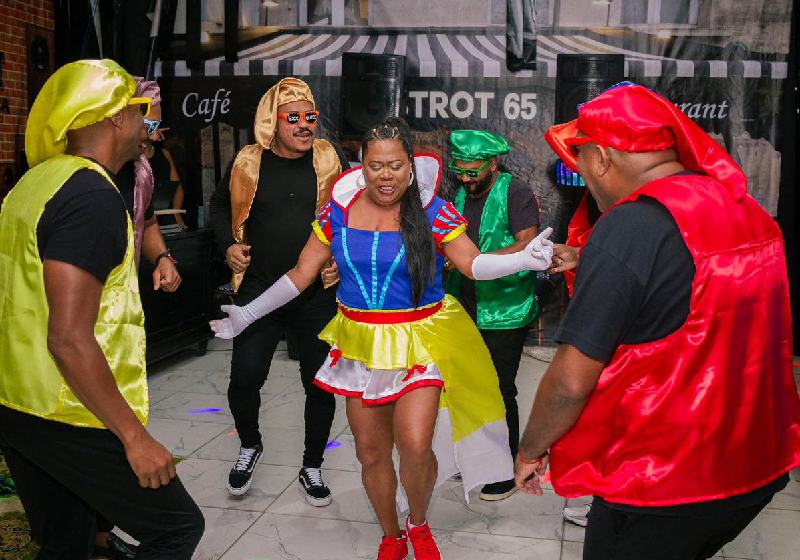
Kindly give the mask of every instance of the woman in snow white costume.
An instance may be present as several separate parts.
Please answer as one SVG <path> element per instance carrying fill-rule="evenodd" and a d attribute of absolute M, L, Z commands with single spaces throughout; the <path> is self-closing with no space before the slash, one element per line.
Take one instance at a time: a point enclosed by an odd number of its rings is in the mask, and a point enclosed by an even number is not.
<path fill-rule="evenodd" d="M 230 317 L 210 323 L 217 336 L 231 339 L 255 320 L 285 304 L 311 284 L 331 255 L 339 265 L 340 283 L 337 294 L 340 310 L 319 336 L 333 346 L 329 358 L 316 375 L 315 384 L 329 391 L 347 397 L 347 414 L 362 469 L 362 481 L 384 532 L 378 553 L 378 560 L 401 560 L 407 557 L 409 539 L 418 560 L 436 560 L 442 558 L 428 527 L 426 513 L 435 484 L 460 471 L 466 495 L 475 486 L 512 478 L 513 463 L 497 459 L 510 456 L 503 404 L 491 359 L 474 324 L 455 299 L 444 294 L 441 277 L 445 256 L 463 274 L 479 280 L 492 279 L 525 270 L 545 270 L 550 266 L 552 251 L 549 227 L 522 251 L 507 255 L 481 254 L 464 233 L 467 223 L 452 205 L 436 196 L 441 170 L 440 161 L 434 155 L 413 154 L 410 133 L 404 120 L 391 118 L 367 132 L 362 147 L 364 166 L 342 174 L 332 187 L 331 200 L 312 225 L 314 230 L 295 267 L 246 307 L 222 306 Z M 391 452 L 398 447 L 400 480 L 410 508 L 405 531 L 400 531 L 396 503 L 397 480 Z"/>

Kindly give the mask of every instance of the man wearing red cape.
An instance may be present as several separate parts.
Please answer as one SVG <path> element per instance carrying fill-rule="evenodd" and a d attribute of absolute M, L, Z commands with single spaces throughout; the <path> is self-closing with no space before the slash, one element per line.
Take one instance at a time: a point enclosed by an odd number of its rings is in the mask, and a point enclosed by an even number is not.
<path fill-rule="evenodd" d="M 554 489 L 563 497 L 594 496 L 584 546 L 584 560 L 688 560 L 709 558 L 740 533 L 787 483 L 789 470 L 800 465 L 800 404 L 791 369 L 792 351 L 791 320 L 783 241 L 778 226 L 747 192 L 746 175 L 722 148 L 669 101 L 644 87 L 624 82 L 581 106 L 576 120 L 550 128 L 545 137 L 562 160 L 582 175 L 602 214 L 582 247 L 573 298 L 555 339 L 561 344 L 539 387 L 517 458 L 517 483 L 526 493 L 541 494 L 541 478 L 549 461 Z"/>

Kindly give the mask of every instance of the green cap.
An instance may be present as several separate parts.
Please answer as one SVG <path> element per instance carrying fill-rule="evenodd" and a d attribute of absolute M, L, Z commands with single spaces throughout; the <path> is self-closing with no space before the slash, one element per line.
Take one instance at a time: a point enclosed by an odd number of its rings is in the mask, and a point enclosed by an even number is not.
<path fill-rule="evenodd" d="M 502 155 L 508 153 L 511 149 L 506 139 L 499 135 L 482 130 L 455 130 L 450 134 L 451 156 L 453 160 L 468 162 L 474 161 L 487 160 L 495 156 Z"/>

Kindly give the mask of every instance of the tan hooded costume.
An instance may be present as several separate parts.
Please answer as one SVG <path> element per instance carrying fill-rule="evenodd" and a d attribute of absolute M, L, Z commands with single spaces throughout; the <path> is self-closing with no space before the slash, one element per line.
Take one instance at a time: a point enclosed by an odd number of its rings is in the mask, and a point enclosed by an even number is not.
<path fill-rule="evenodd" d="M 245 146 L 237 155 L 232 168 L 230 181 L 232 233 L 237 243 L 247 243 L 245 225 L 248 218 L 258 185 L 262 152 L 271 149 L 277 124 L 278 107 L 285 104 L 300 101 L 314 102 L 313 94 L 307 84 L 299 79 L 290 77 L 283 79 L 268 90 L 261 100 L 256 112 L 254 127 L 255 138 L 257 143 Z M 343 170 L 336 151 L 330 142 L 316 138 L 312 145 L 314 167 L 317 179 L 317 199 L 316 206 L 318 213 L 329 200 L 331 185 Z M 233 273 L 231 285 L 237 292 L 245 272 Z"/>

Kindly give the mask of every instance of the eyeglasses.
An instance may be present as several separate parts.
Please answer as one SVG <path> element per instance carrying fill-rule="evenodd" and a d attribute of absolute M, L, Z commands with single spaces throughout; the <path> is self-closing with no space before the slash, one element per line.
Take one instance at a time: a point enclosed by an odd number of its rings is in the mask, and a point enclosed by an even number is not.
<path fill-rule="evenodd" d="M 459 177 L 465 175 L 471 178 L 477 178 L 482 171 L 491 163 L 491 160 L 486 160 L 479 168 L 475 169 L 467 169 L 461 168 L 451 163 L 448 167 L 452 171 Z"/>
<path fill-rule="evenodd" d="M 143 116 L 146 117 L 150 113 L 152 101 L 152 98 L 148 97 L 133 97 L 128 100 L 128 105 L 139 105 Z"/>
<path fill-rule="evenodd" d="M 312 111 L 298 112 L 280 113 L 276 114 L 278 118 L 286 120 L 290 124 L 298 124 L 302 118 L 308 124 L 313 125 L 317 124 L 319 117 L 319 111 L 314 110 Z"/>
<path fill-rule="evenodd" d="M 147 132 L 145 133 L 149 136 L 152 135 L 155 131 L 159 129 L 161 122 L 160 120 L 151 120 L 146 118 L 143 118 L 144 123 L 147 127 Z"/>

